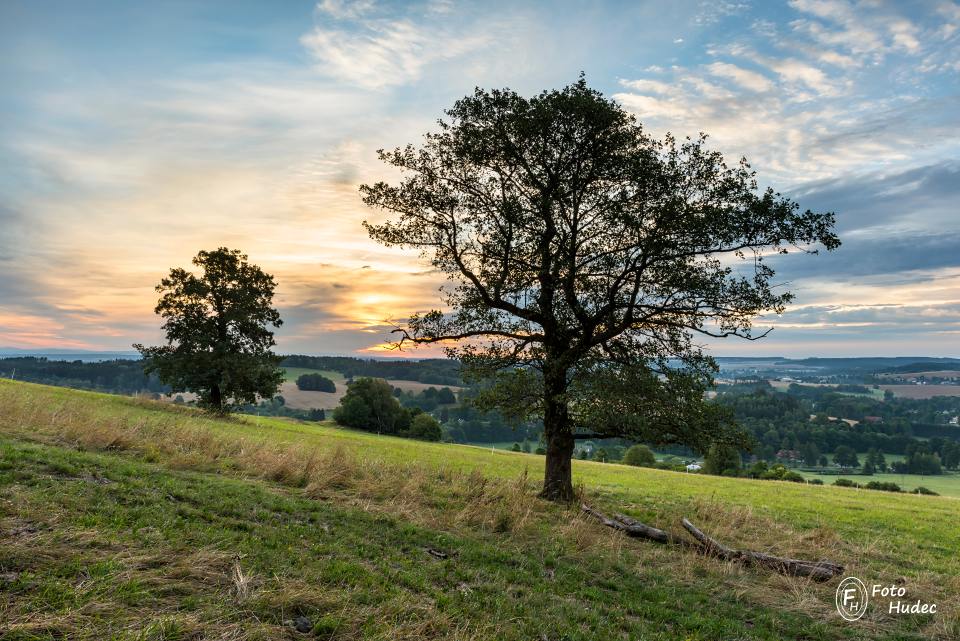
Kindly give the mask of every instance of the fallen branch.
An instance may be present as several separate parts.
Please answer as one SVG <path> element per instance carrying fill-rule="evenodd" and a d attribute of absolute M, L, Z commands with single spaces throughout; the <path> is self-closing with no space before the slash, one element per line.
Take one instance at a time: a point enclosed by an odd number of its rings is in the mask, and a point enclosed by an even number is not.
<path fill-rule="evenodd" d="M 583 503 L 581 510 L 605 525 L 635 538 L 643 538 L 665 544 L 669 543 L 691 548 L 701 554 L 727 561 L 759 565 L 786 575 L 808 577 L 816 581 L 826 581 L 843 572 L 843 566 L 829 561 L 809 561 L 775 556 L 759 552 L 729 548 L 707 535 L 685 518 L 680 521 L 685 530 L 695 539 L 695 543 L 654 527 L 649 526 L 628 516 L 617 514 L 610 518 Z"/>
<path fill-rule="evenodd" d="M 620 516 L 615 514 L 615 519 L 610 519 L 584 504 L 581 509 L 588 514 L 601 521 L 604 525 L 623 532 L 629 536 L 636 538 L 644 538 L 662 543 L 667 543 L 671 542 L 672 536 L 668 533 L 664 531 L 644 524 L 638 521 Z"/>
<path fill-rule="evenodd" d="M 808 576 L 817 581 L 825 581 L 842 572 L 843 567 L 835 563 L 822 561 L 816 562 L 774 556 L 749 550 L 736 550 L 724 546 L 698 529 L 688 519 L 683 518 L 681 522 L 684 528 L 703 546 L 705 553 L 726 560 L 736 560 L 749 564 L 755 564 L 767 567 L 783 574 L 795 576 Z"/>

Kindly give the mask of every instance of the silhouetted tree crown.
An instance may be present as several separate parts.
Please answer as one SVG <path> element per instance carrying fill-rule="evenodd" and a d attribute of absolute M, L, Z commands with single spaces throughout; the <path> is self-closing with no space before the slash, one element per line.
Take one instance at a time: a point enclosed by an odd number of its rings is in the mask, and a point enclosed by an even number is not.
<path fill-rule="evenodd" d="M 278 311 L 271 306 L 276 284 L 273 277 L 247 261 L 247 256 L 238 251 L 222 247 L 212 251 L 201 251 L 191 262 L 202 271 L 197 275 L 180 268 L 172 269 L 155 289 L 162 295 L 154 311 L 163 318 L 167 344 L 155 347 L 134 346 L 146 358 L 145 372 L 157 372 L 161 381 L 171 386 L 174 392 L 190 391 L 197 394 L 198 404 L 220 412 L 227 411 L 237 404 L 256 403 L 258 398 L 272 398 L 278 391 L 284 377 L 279 367 L 280 359 L 270 351 L 275 344 L 271 328 L 282 324 Z"/>
<path fill-rule="evenodd" d="M 769 189 L 760 191 L 745 159 L 730 168 L 719 152 L 708 149 L 705 140 L 653 139 L 621 106 L 588 87 L 583 77 L 575 84 L 527 99 L 510 90 L 480 90 L 456 103 L 422 145 L 380 152 L 380 158 L 405 176 L 398 184 L 377 183 L 360 187 L 366 204 L 395 214 L 387 223 L 364 223 L 373 239 L 387 245 L 420 249 L 421 256 L 450 279 L 441 299 L 446 308 L 415 315 L 400 329 L 400 342 L 445 343 L 451 356 L 462 359 L 467 377 L 494 379 L 477 400 L 516 419 L 543 417 L 547 450 L 544 497 L 567 500 L 573 496 L 570 461 L 576 437 L 624 437 L 653 444 L 682 443 L 704 452 L 717 441 L 740 447 L 747 443 L 725 410 L 702 400 L 717 368 L 695 340 L 696 336 L 739 336 L 753 339 L 752 319 L 762 312 L 782 312 L 792 294 L 776 286 L 765 256 L 795 249 L 814 252 L 813 244 L 837 248 L 833 215 L 799 211 L 797 204 Z"/>

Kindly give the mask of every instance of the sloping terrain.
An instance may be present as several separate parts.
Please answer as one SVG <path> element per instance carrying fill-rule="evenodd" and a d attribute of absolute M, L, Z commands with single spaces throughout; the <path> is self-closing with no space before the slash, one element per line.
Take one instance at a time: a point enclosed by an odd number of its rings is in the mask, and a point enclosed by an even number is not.
<path fill-rule="evenodd" d="M 944 497 L 908 496 L 763 481 L 732 479 L 578 462 L 574 470 L 588 500 L 603 509 L 624 511 L 652 524 L 673 529 L 683 514 L 726 543 L 803 557 L 836 559 L 865 581 L 904 586 L 910 599 L 937 602 L 938 615 L 891 616 L 877 606 L 855 624 L 841 620 L 834 607 L 835 582 L 816 584 L 714 560 L 622 536 L 582 517 L 578 510 L 546 504 L 533 497 L 542 459 L 536 456 L 451 445 L 422 443 L 276 419 L 215 420 L 183 407 L 0 380 L 0 639 L 274 639 L 278 638 L 381 639 L 951 639 L 960 632 L 957 596 L 960 592 L 960 501 Z"/>

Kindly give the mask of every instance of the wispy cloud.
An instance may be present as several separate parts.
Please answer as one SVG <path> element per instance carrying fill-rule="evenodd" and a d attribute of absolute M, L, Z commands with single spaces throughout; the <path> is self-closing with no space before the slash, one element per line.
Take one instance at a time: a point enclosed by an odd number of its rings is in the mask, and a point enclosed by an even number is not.
<path fill-rule="evenodd" d="M 418 80 L 430 65 L 437 62 L 453 60 L 492 48 L 508 31 L 503 24 L 473 24 L 465 28 L 453 28 L 445 17 L 451 10 L 450 6 L 431 4 L 422 6 L 415 17 L 391 15 L 390 11 L 380 11 L 370 2 L 349 5 L 338 0 L 326 0 L 318 5 L 319 23 L 300 40 L 316 61 L 318 72 L 352 84 L 373 89 L 405 84 Z"/>
<path fill-rule="evenodd" d="M 774 83 L 768 78 L 760 73 L 746 69 L 730 63 L 719 62 L 715 62 L 706 66 L 706 70 L 712 75 L 721 78 L 725 78 L 746 89 L 756 92 L 765 92 L 770 90 L 774 87 Z M 631 86 L 633 88 L 640 88 L 635 84 Z"/>

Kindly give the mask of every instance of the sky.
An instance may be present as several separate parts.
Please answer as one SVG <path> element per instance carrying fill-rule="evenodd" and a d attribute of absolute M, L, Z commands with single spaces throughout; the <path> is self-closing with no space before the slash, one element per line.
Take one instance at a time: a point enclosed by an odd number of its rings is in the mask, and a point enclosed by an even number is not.
<path fill-rule="evenodd" d="M 776 258 L 777 281 L 797 295 L 784 315 L 760 318 L 757 328 L 775 328 L 763 341 L 717 340 L 706 343 L 715 355 L 822 356 L 895 355 L 960 356 L 960 4 L 945 0 L 914 2 L 811 0 L 735 2 L 506 2 L 260 1 L 74 2 L 0 1 L 0 340 L 0 347 L 114 350 L 162 341 L 154 287 L 172 266 L 187 266 L 198 250 L 226 246 L 240 248 L 280 282 L 275 301 L 285 321 L 276 336 L 280 353 L 399 355 L 382 350 L 391 322 L 436 306 L 443 279 L 407 251 L 379 246 L 367 238 L 360 221 L 383 219 L 359 201 L 359 184 L 397 176 L 376 160 L 376 150 L 420 141 L 453 102 L 478 86 L 534 93 L 572 83 L 583 70 L 590 85 L 614 97 L 654 134 L 694 135 L 702 131 L 732 161 L 746 155 L 761 181 L 796 199 L 806 209 L 835 212 L 843 247 L 837 252 Z"/>

